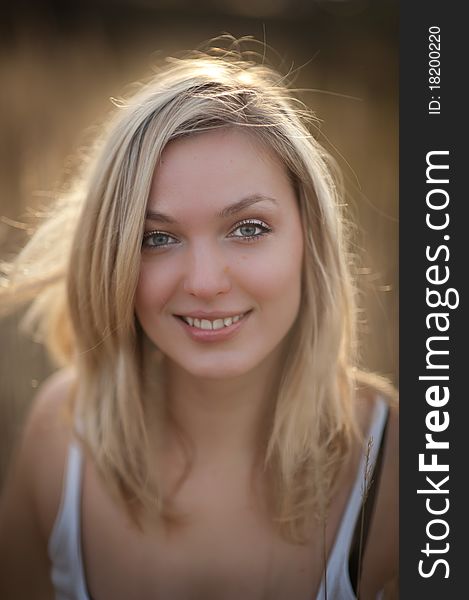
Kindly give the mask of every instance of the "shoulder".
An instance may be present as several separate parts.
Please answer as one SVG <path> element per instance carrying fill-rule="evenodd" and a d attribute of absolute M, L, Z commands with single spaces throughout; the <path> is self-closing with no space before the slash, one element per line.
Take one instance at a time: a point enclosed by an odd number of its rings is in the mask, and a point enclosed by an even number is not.
<path fill-rule="evenodd" d="M 66 416 L 67 401 L 73 382 L 73 374 L 63 371 L 49 378 L 41 387 L 33 402 L 7 473 L 0 500 L 0 566 L 2 573 L 0 580 L 0 596 L 7 598 L 50 598 L 49 564 L 47 556 L 47 542 L 60 503 L 64 465 L 72 429 Z M 24 572 L 25 564 L 28 566 L 28 578 Z"/>
<path fill-rule="evenodd" d="M 33 493 L 37 499 L 38 513 L 41 529 L 47 537 L 50 532 L 60 503 L 62 488 L 63 475 L 70 442 L 74 435 L 73 400 L 73 393 L 75 385 L 75 376 L 72 370 L 63 370 L 54 374 L 43 383 L 34 401 L 25 430 L 25 442 L 28 447 L 27 459 L 31 462 L 29 466 L 32 472 Z"/>
<path fill-rule="evenodd" d="M 73 433 L 73 421 L 70 407 L 75 378 L 72 370 L 61 370 L 50 377 L 42 384 L 36 396 L 33 400 L 18 444 L 14 454 L 5 486 L 5 493 L 8 493 L 8 486 L 19 486 L 22 494 L 29 496 L 36 509 L 42 535 L 47 536 L 51 528 L 60 501 L 63 473 L 67 449 Z"/>
<path fill-rule="evenodd" d="M 30 411 L 27 418 L 24 432 L 25 436 L 31 436 L 42 435 L 46 433 L 60 434 L 71 428 L 72 422 L 70 406 L 71 407 L 75 382 L 74 370 L 64 369 L 55 373 L 44 381 L 32 402 Z"/>

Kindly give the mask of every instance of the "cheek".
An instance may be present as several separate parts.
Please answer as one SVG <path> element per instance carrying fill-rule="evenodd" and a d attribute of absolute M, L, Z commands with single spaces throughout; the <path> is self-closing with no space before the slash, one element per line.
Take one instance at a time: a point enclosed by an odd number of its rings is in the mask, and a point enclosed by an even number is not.
<path fill-rule="evenodd" d="M 290 240 L 286 243 L 267 248 L 264 254 L 253 257 L 247 257 L 244 261 L 244 280 L 247 286 L 259 301 L 277 301 L 282 304 L 288 299 L 294 299 L 300 296 L 303 253 L 303 245 L 300 237 L 300 242 L 292 244 Z"/>
<path fill-rule="evenodd" d="M 176 285 L 175 269 L 167 267 L 169 265 L 160 264 L 156 265 L 155 263 L 142 261 L 139 278 L 136 291 L 135 304 L 137 315 L 142 311 L 148 308 L 154 309 L 160 309 L 164 307 L 172 295 Z"/>

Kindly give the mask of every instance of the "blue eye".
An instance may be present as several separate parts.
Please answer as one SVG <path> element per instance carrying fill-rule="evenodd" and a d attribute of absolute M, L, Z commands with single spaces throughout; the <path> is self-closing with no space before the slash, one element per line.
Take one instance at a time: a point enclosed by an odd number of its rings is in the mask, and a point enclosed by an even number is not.
<path fill-rule="evenodd" d="M 251 241 L 255 240 L 272 231 L 270 227 L 263 221 L 256 219 L 247 219 L 238 223 L 232 231 L 229 236 L 234 238 Z"/>
<path fill-rule="evenodd" d="M 169 234 L 159 231 L 151 231 L 145 233 L 143 237 L 142 243 L 142 247 L 152 249 L 161 248 L 178 243 L 178 242 L 174 237 Z"/>

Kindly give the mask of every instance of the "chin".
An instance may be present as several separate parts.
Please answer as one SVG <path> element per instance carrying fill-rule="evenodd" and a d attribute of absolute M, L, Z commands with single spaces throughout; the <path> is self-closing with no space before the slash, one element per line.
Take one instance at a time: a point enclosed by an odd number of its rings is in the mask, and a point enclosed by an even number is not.
<path fill-rule="evenodd" d="M 178 365 L 193 376 L 200 378 L 214 380 L 221 380 L 239 377 L 245 375 L 254 369 L 258 365 L 260 361 L 248 360 L 244 357 L 237 360 L 233 359 L 229 359 L 221 360 L 213 359 L 206 361 L 186 363 L 182 362 L 177 362 Z"/>

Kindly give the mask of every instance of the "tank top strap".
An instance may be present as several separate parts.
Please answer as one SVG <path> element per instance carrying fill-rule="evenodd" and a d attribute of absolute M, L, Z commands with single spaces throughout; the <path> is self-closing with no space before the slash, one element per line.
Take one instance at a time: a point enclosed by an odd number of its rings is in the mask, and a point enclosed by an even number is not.
<path fill-rule="evenodd" d="M 62 495 L 60 505 L 48 543 L 48 552 L 51 563 L 51 577 L 57 600 L 89 600 L 85 584 L 81 545 L 81 507 L 83 468 L 83 454 L 80 446 L 77 441 L 72 441 L 69 446 L 63 482 Z"/>
<path fill-rule="evenodd" d="M 372 472 L 377 459 L 389 410 L 387 402 L 383 398 L 378 397 L 375 404 L 371 425 L 364 441 L 363 448 L 356 476 L 328 561 L 326 570 L 328 597 L 333 600 L 347 600 L 355 598 L 348 571 L 349 556 L 355 528 L 362 506 L 362 502 L 366 492 L 365 487 L 365 470 L 368 469 Z M 324 599 L 325 583 L 323 578 L 316 600 Z"/>

